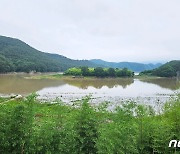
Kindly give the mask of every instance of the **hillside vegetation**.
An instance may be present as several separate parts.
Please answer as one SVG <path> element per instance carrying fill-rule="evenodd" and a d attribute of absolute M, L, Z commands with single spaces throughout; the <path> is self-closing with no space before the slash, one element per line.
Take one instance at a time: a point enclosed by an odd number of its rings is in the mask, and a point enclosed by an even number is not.
<path fill-rule="evenodd" d="M 102 65 L 106 67 L 119 68 L 127 68 L 135 72 L 140 72 L 146 70 L 151 70 L 156 68 L 162 65 L 163 64 L 157 63 L 159 64 L 146 64 L 131 62 L 109 62 L 98 59 L 94 59 L 90 61 L 96 64 L 101 65 Z"/>
<path fill-rule="evenodd" d="M 64 71 L 72 67 L 85 66 L 96 67 L 99 66 L 95 64 L 86 60 L 73 60 L 60 55 L 41 52 L 33 48 L 27 44 L 17 39 L 1 36 L 0 37 L 0 73 L 11 72 L 28 72 L 32 71 L 41 72 L 53 72 Z"/>
<path fill-rule="evenodd" d="M 20 40 L 8 37 L 2 36 L 0 36 L 0 73 L 13 72 L 28 72 L 32 71 L 39 72 L 55 72 L 64 71 L 68 69 L 68 68 L 75 67 L 86 66 L 91 67 L 122 68 L 127 68 L 135 72 L 139 72 L 141 71 L 153 69 L 161 65 L 162 64 L 155 64 L 157 65 L 149 64 L 134 63 L 128 62 L 122 62 L 118 63 L 108 62 L 101 60 L 75 60 L 67 58 L 61 55 L 42 52 L 37 50 Z"/>
<path fill-rule="evenodd" d="M 65 154 L 125 154 L 150 154 L 154 153 L 159 154 L 171 154 L 180 152 L 180 148 L 175 148 L 173 143 L 171 148 L 168 147 L 170 140 L 179 140 L 180 132 L 180 100 L 178 99 L 166 104 L 162 109 L 162 113 L 156 114 L 152 107 L 141 105 L 131 102 L 127 102 L 116 108 L 115 112 L 108 112 L 106 103 L 102 104 L 96 108 L 91 106 L 88 102 L 90 98 L 85 98 L 84 101 L 74 103 L 73 107 L 67 106 L 62 102 L 57 100 L 53 102 L 58 104 L 46 103 L 40 103 L 36 100 L 34 94 L 26 99 L 18 100 L 4 100 L 0 98 L 0 153 L 4 154 L 9 153 L 17 154 L 32 153 L 36 153 L 43 154 L 47 153 L 56 154 L 60 153 Z"/>
<path fill-rule="evenodd" d="M 163 77 L 173 77 L 177 76 L 177 72 L 180 72 L 180 60 L 173 60 L 175 61 L 171 61 L 163 65 L 158 68 L 151 70 L 141 72 L 140 75 L 156 76 Z"/>

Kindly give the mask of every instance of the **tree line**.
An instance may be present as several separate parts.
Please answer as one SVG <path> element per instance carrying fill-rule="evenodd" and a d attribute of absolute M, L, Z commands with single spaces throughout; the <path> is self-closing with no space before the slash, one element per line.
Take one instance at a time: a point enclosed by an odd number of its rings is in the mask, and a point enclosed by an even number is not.
<path fill-rule="evenodd" d="M 105 77 L 132 77 L 134 76 L 134 72 L 131 71 L 126 68 L 121 69 L 115 68 L 117 69 L 111 68 L 106 68 L 98 67 L 94 68 L 82 67 L 75 67 L 71 68 L 64 72 L 65 75 L 82 76 L 88 76 Z"/>

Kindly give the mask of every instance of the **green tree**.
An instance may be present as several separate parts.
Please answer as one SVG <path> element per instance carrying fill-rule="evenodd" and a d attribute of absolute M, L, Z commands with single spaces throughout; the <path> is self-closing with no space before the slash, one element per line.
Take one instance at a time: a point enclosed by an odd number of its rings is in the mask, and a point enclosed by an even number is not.
<path fill-rule="evenodd" d="M 113 68 L 109 68 L 108 71 L 108 76 L 113 77 L 117 76 L 116 75 L 115 69 Z"/>
<path fill-rule="evenodd" d="M 91 154 L 89 153 L 93 154 L 97 153 L 96 142 L 98 137 L 97 130 L 97 122 L 95 116 L 95 114 L 93 110 L 89 105 L 88 103 L 88 99 L 85 99 L 83 102 L 79 115 L 77 119 L 76 132 L 77 130 L 77 149 L 78 153 Z"/>
<path fill-rule="evenodd" d="M 97 67 L 96 69 L 95 67 L 94 73 L 96 77 L 104 77 L 105 76 L 105 72 L 103 68 L 101 67 Z"/>
<path fill-rule="evenodd" d="M 90 75 L 88 67 L 81 67 L 81 71 L 83 76 L 89 76 Z"/>
<path fill-rule="evenodd" d="M 70 68 L 66 71 L 63 73 L 66 75 L 70 75 L 81 76 L 82 74 L 82 72 L 80 68 L 77 68 L 73 67 L 75 68 Z"/>

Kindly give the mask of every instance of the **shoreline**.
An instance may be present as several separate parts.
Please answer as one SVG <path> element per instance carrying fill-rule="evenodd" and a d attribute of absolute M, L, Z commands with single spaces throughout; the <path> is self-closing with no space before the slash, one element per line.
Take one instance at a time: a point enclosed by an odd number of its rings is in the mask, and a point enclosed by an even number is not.
<path fill-rule="evenodd" d="M 151 107 L 154 109 L 155 113 L 161 112 L 159 109 L 163 107 L 166 103 L 176 101 L 179 99 L 179 94 L 175 94 L 177 95 L 169 96 L 159 96 L 159 98 L 153 97 L 134 97 L 136 98 L 130 97 L 120 97 L 113 99 L 110 101 L 108 101 L 101 98 L 103 97 L 97 97 L 89 95 L 75 98 L 77 99 L 71 100 L 72 99 L 66 100 L 60 97 L 54 98 L 50 98 L 37 96 L 36 99 L 36 101 L 41 102 L 40 104 L 49 102 L 51 104 L 58 104 L 58 102 L 60 102 L 66 106 L 73 107 L 78 107 L 79 102 L 81 102 L 85 100 L 87 97 L 89 100 L 89 104 L 93 107 L 98 108 L 98 106 L 103 106 L 101 105 L 106 104 L 108 111 L 113 112 L 115 111 L 115 109 L 121 106 L 123 105 L 121 104 L 133 103 L 137 105 L 141 105 Z M 11 96 L 11 95 L 4 97 L 0 96 L 0 105 L 3 104 L 7 103 L 10 101 L 22 101 L 26 100 L 29 96 L 33 96 L 33 94 L 30 94 L 26 96 L 16 95 Z M 163 97 L 162 101 L 158 99 L 161 97 Z"/>
<path fill-rule="evenodd" d="M 50 73 L 40 73 L 30 74 L 28 75 L 33 75 L 35 76 L 27 77 L 27 79 L 58 79 L 56 80 L 61 79 L 77 80 L 84 80 L 88 79 L 86 80 L 102 79 L 153 79 L 164 78 L 168 78 L 166 77 L 150 76 L 143 76 L 135 75 L 132 77 L 104 77 L 88 76 L 78 76 L 68 75 L 64 75 L 61 71 L 60 73 L 52 72 Z M 173 78 L 175 78 L 174 76 Z"/>
<path fill-rule="evenodd" d="M 67 75 L 63 75 L 63 72 L 34 72 L 36 73 L 32 72 L 30 73 L 22 72 L 10 72 L 6 73 L 0 73 L 0 77 L 2 74 L 2 76 L 7 75 L 27 75 L 29 76 L 23 78 L 30 79 L 53 79 L 60 80 L 58 79 L 75 80 L 86 80 L 103 79 L 137 79 L 141 80 L 152 79 L 164 79 L 162 78 L 169 79 L 175 79 L 178 77 L 167 77 L 151 76 L 142 75 L 144 76 L 136 75 L 132 76 L 134 77 L 104 77 L 88 76 L 79 76 Z"/>
<path fill-rule="evenodd" d="M 136 75 L 133 77 L 103 77 L 105 78 L 101 77 L 89 76 L 90 77 L 86 76 L 85 77 L 83 76 L 78 77 L 72 76 L 69 75 L 69 76 L 61 74 L 51 74 L 47 75 L 41 74 L 39 75 L 37 75 L 29 77 L 24 77 L 27 79 L 48 79 L 63 80 L 110 80 L 125 79 L 136 79 L 143 80 L 150 79 L 148 80 L 159 79 L 164 79 L 162 78 L 173 79 L 171 78 L 164 77 L 152 76 L 139 76 L 137 75 L 136 77 Z M 174 78 L 175 80 L 175 77 Z"/>

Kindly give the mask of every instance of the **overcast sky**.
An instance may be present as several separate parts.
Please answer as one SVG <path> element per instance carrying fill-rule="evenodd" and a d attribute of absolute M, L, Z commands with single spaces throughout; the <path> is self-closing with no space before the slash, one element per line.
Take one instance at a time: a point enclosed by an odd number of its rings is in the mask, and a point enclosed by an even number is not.
<path fill-rule="evenodd" d="M 3 35 L 18 38 L 35 48 L 41 51 L 61 54 L 70 58 L 77 59 L 103 59 L 109 61 L 124 61 L 147 62 L 167 61 L 174 59 L 180 59 L 180 0 L 0 0 L 0 35 Z"/>

